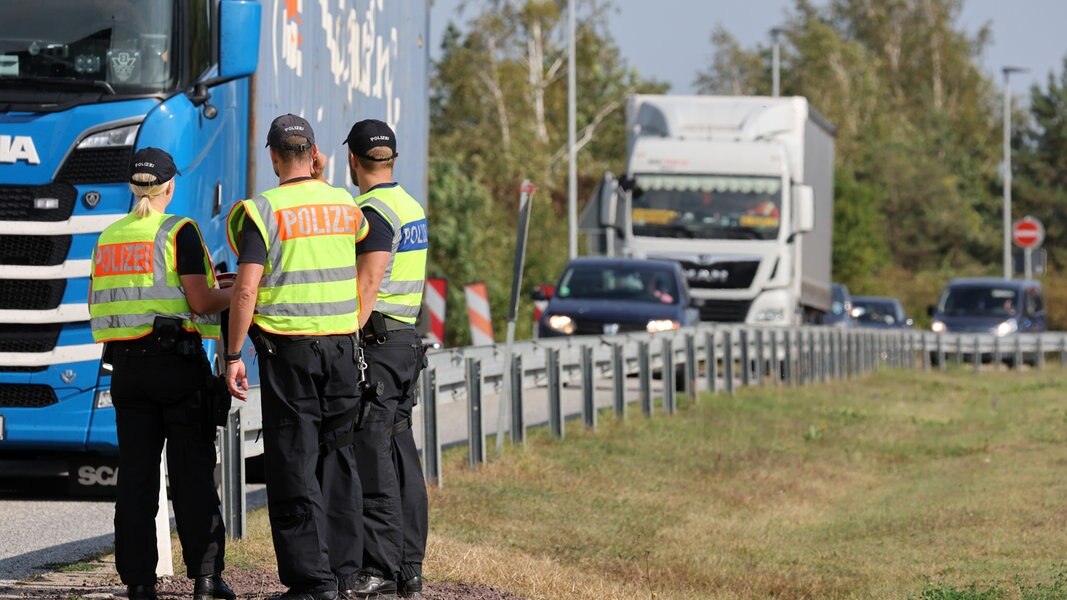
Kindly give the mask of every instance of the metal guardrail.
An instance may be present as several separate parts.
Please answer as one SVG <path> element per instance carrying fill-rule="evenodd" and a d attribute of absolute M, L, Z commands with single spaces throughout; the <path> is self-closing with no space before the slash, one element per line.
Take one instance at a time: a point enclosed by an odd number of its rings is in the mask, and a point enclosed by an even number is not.
<path fill-rule="evenodd" d="M 474 346 L 431 351 L 418 385 L 424 473 L 428 483 L 442 486 L 441 449 L 461 443 L 468 447 L 468 462 L 473 468 L 486 461 L 486 438 L 496 434 L 496 419 L 486 419 L 486 410 L 499 406 L 510 412 L 506 431 L 513 443 L 523 443 L 530 427 L 546 424 L 552 437 L 564 438 L 566 420 L 564 386 L 579 385 L 582 394 L 575 414 L 585 428 L 596 428 L 599 412 L 609 410 L 618 418 L 625 418 L 634 403 L 645 417 L 652 416 L 656 407 L 654 387 L 658 387 L 659 409 L 670 416 L 677 408 L 676 387 L 691 400 L 701 391 L 732 393 L 740 386 L 795 386 L 853 378 L 882 369 L 945 369 L 950 360 L 958 367 L 968 363 L 977 373 L 984 363 L 1043 366 L 1050 355 L 1057 355 L 1060 367 L 1067 365 L 1067 331 L 997 337 L 991 334 L 941 334 L 912 330 L 888 331 L 818 327 L 779 328 L 718 324 L 704 324 L 671 332 L 562 337 L 514 343 L 511 365 L 504 364 L 504 345 Z M 240 418 L 234 415 L 223 434 L 231 442 L 223 447 L 223 510 L 231 536 L 238 537 L 244 533 L 244 484 L 241 439 L 251 433 Z M 529 423 L 525 417 L 532 394 L 547 395 L 547 412 L 544 422 Z M 463 431 L 441 429 L 441 422 L 465 410 L 466 423 Z M 499 398 L 505 377 L 512 377 L 512 397 L 501 403 Z M 595 390 L 610 381 L 610 394 L 600 398 Z M 627 379 L 636 375 L 637 392 L 627 389 Z M 663 385 L 652 385 L 658 373 Z"/>

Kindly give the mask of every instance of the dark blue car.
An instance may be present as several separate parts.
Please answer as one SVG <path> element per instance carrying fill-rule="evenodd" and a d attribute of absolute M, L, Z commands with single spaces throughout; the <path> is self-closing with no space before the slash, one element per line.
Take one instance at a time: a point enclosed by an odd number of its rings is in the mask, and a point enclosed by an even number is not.
<path fill-rule="evenodd" d="M 679 263 L 669 261 L 617 258 L 582 257 L 572 260 L 566 267 L 539 322 L 540 337 L 572 335 L 600 335 L 636 331 L 651 332 L 675 329 L 699 322 L 699 311 L 692 306 L 688 287 Z"/>
<path fill-rule="evenodd" d="M 913 327 L 913 320 L 907 316 L 900 302 L 896 298 L 888 297 L 864 296 L 852 296 L 852 316 L 858 327 L 880 329 L 909 329 Z"/>
<path fill-rule="evenodd" d="M 1039 282 L 1032 280 L 1011 280 L 991 278 L 955 279 L 945 287 L 936 306 L 930 307 L 929 311 L 932 318 L 931 329 L 937 333 L 990 333 L 1000 336 L 1045 331 L 1046 325 L 1043 291 Z"/>

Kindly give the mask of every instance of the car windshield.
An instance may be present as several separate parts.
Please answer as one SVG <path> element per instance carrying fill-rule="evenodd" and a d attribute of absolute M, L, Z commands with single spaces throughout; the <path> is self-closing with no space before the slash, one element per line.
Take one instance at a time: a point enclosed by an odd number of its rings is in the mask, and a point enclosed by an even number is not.
<path fill-rule="evenodd" d="M 670 270 L 662 268 L 638 267 L 621 267 L 582 265 L 569 268 L 562 277 L 556 296 L 560 298 L 626 301 L 666 304 L 678 304 L 680 300 L 676 278 Z"/>
<path fill-rule="evenodd" d="M 4 17 L 0 22 L 0 90 L 36 88 L 64 92 L 78 92 L 96 88 L 109 93 L 148 93 L 169 90 L 176 82 L 172 48 L 174 0 L 33 0 L 4 3 Z"/>
<path fill-rule="evenodd" d="M 896 325 L 900 323 L 902 315 L 898 314 L 897 307 L 891 302 L 885 301 L 865 300 L 853 298 L 853 314 L 858 321 L 865 323 L 872 323 L 888 325 Z"/>
<path fill-rule="evenodd" d="M 775 239 L 779 233 L 781 206 L 781 181 L 773 177 L 665 174 L 637 174 L 632 203 L 632 222 L 634 234 L 645 236 L 730 239 Z"/>
<path fill-rule="evenodd" d="M 985 316 L 1008 317 L 1015 315 L 1019 306 L 1018 293 L 1015 289 L 1003 287 L 981 287 L 967 286 L 949 288 L 942 297 L 938 307 L 940 313 L 950 316 Z"/>

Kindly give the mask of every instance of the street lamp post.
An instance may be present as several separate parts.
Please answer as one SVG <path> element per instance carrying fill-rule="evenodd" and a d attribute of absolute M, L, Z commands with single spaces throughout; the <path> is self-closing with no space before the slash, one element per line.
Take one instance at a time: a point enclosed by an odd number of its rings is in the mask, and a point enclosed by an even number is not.
<path fill-rule="evenodd" d="M 1003 271 L 1005 279 L 1011 279 L 1013 275 L 1011 244 L 1011 193 L 1012 179 L 1011 156 L 1011 96 L 1009 82 L 1011 73 L 1027 72 L 1025 68 L 1008 66 L 1002 68 L 1004 81 L 1003 88 L 1003 224 Z"/>
<path fill-rule="evenodd" d="M 567 121 L 568 133 L 568 259 L 574 259 L 578 253 L 577 216 L 577 176 L 575 143 L 576 139 L 576 91 L 575 54 L 576 4 L 575 0 L 568 0 L 568 82 L 567 86 L 568 94 L 568 117 Z"/>
<path fill-rule="evenodd" d="M 771 29 L 772 41 L 772 96 L 777 97 L 780 95 L 780 47 L 779 36 L 785 32 L 785 29 L 776 27 Z"/>

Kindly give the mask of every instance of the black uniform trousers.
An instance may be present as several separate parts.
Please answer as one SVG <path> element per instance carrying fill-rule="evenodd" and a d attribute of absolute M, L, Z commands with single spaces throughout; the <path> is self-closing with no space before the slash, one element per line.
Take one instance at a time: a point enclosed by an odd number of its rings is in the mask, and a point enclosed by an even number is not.
<path fill-rule="evenodd" d="M 113 368 L 111 390 L 116 416 L 119 451 L 119 468 L 115 520 L 116 569 L 125 585 L 154 585 L 158 558 L 155 519 L 159 507 L 160 457 L 165 439 L 171 497 L 188 577 L 193 578 L 222 572 L 224 567 L 225 533 L 214 477 L 216 455 L 214 443 L 216 432 L 207 403 L 200 396 L 210 369 L 201 348 L 196 354 L 186 356 L 164 351 L 148 342 L 112 342 L 109 353 Z"/>
<path fill-rule="evenodd" d="M 409 426 L 394 434 L 394 425 L 406 420 L 409 424 L 415 400 L 416 383 L 422 360 L 421 342 L 413 328 L 387 332 L 389 340 L 382 344 L 370 344 L 365 347 L 369 382 L 373 385 L 382 383 L 383 394 L 367 398 L 371 405 L 356 441 L 357 461 L 363 489 L 365 543 L 362 571 L 389 579 L 408 579 L 421 573 L 428 529 L 428 510 L 426 489 L 412 430 Z"/>
<path fill-rule="evenodd" d="M 358 575 L 362 553 L 361 489 L 350 439 L 359 407 L 358 374 L 353 336 L 279 336 L 256 331 L 253 335 L 260 367 L 265 469 L 269 515 L 280 580 L 294 592 L 317 592 L 353 588 Z"/>

